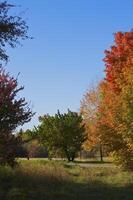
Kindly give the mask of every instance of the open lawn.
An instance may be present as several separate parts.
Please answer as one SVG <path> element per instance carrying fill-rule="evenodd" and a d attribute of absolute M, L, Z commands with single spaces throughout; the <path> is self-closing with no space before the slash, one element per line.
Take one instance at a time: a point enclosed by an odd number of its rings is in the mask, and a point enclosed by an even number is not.
<path fill-rule="evenodd" d="M 88 168 L 76 165 L 68 165 L 68 163 L 64 161 L 48 161 L 41 159 L 34 159 L 32 160 L 21 160 L 20 164 L 17 168 L 13 170 L 8 167 L 0 167 L 0 200 L 60 200 L 96 200 L 133 200 L 133 172 L 122 171 L 119 169 L 110 165 L 110 167 L 104 167 L 104 164 L 100 167 L 89 166 Z M 94 164 L 97 165 L 97 163 Z"/>

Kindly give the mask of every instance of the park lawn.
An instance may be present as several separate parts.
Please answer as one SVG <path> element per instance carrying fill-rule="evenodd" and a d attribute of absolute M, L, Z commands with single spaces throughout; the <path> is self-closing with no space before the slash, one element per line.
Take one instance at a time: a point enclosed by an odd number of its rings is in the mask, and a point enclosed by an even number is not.
<path fill-rule="evenodd" d="M 0 167 L 0 200 L 63 200 L 124 200 L 133 200 L 133 172 L 122 171 L 118 168 L 110 166 L 111 167 L 94 167 L 84 168 L 77 165 L 73 166 L 68 165 L 68 163 L 64 161 L 48 161 L 41 159 L 35 159 L 31 160 L 21 160 L 19 166 L 14 170 L 8 167 Z"/>

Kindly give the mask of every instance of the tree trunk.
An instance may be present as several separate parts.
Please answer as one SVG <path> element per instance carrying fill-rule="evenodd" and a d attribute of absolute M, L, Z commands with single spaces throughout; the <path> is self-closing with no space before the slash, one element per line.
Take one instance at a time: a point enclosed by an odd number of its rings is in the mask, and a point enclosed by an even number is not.
<path fill-rule="evenodd" d="M 69 155 L 66 150 L 65 154 L 66 152 L 66 156 L 69 163 L 71 160 Z"/>
<path fill-rule="evenodd" d="M 103 148 L 101 143 L 100 145 L 100 149 L 99 147 L 100 155 L 100 159 L 102 163 L 103 161 Z"/>
<path fill-rule="evenodd" d="M 69 163 L 71 160 L 71 159 L 68 155 L 67 158 Z"/>

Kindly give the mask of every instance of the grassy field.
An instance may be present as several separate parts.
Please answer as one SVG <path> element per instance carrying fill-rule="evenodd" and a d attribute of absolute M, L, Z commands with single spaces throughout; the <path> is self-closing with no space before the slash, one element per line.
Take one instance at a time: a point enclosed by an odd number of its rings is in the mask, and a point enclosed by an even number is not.
<path fill-rule="evenodd" d="M 129 172 L 123 171 L 115 167 L 94 167 L 84 168 L 77 165 L 73 166 L 67 165 L 67 162 L 59 161 L 49 161 L 38 159 L 33 160 L 22 160 L 18 168 L 13 170 L 8 167 L 0 167 L 0 200 L 63 200 L 124 200 L 133 200 L 133 172 Z"/>

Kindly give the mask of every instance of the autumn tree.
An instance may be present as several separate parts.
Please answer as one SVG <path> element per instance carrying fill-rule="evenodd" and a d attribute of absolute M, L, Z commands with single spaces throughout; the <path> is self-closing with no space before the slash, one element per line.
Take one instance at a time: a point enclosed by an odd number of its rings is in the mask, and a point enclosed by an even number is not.
<path fill-rule="evenodd" d="M 19 145 L 21 141 L 21 137 L 17 136 L 13 134 L 15 130 L 18 126 L 22 126 L 23 124 L 28 122 L 30 121 L 33 114 L 27 103 L 24 98 L 20 98 L 18 95 L 19 92 L 25 88 L 23 87 L 19 87 L 18 84 L 18 80 L 6 73 L 4 69 L 0 68 L 0 164 L 3 165 L 8 164 L 13 167 L 16 164 L 15 160 L 17 148 L 17 145 Z"/>
<path fill-rule="evenodd" d="M 105 60 L 104 58 L 106 68 L 105 71 L 106 74 L 105 79 L 101 84 L 102 98 L 101 104 L 99 108 L 100 117 L 99 126 L 101 129 L 101 133 L 103 133 L 101 136 L 104 141 L 110 146 L 110 151 L 115 158 L 118 164 L 122 165 L 124 167 L 132 168 L 133 166 L 133 122 L 132 124 L 133 118 L 133 32 L 131 31 L 129 32 L 119 32 L 115 34 L 115 43 L 110 50 L 105 51 Z"/>
<path fill-rule="evenodd" d="M 8 3 L 6 2 L 8 1 L 3 1 L 1 2 L 0 3 L 0 59 L 1 61 L 5 61 L 7 62 L 9 57 L 8 56 L 6 52 L 6 47 L 7 45 L 15 49 L 16 45 L 20 44 L 20 39 L 24 40 L 28 38 L 29 38 L 28 33 L 27 35 L 28 27 L 25 21 L 18 15 L 19 16 L 13 15 L 11 14 L 10 10 L 16 6 Z"/>
<path fill-rule="evenodd" d="M 68 161 L 72 161 L 74 160 L 76 155 L 80 150 L 84 141 L 85 141 L 86 137 L 84 126 L 82 122 L 82 116 L 75 112 L 68 110 L 68 112 L 63 114 L 61 114 L 58 110 L 58 113 L 53 116 L 47 115 L 43 116 L 39 119 L 41 123 L 38 127 L 38 132 L 37 130 L 38 137 L 47 148 L 50 155 L 54 154 L 56 150 L 63 154 L 66 158 L 67 156 Z"/>
<path fill-rule="evenodd" d="M 100 96 L 100 90 L 99 86 L 95 87 L 90 88 L 92 89 L 87 90 L 83 97 L 82 101 L 81 99 L 80 112 L 83 117 L 83 123 L 85 124 L 85 128 L 87 135 L 87 140 L 85 141 L 84 148 L 87 149 L 91 150 L 95 148 L 98 148 L 99 150 L 101 161 L 103 161 L 103 145 L 102 141 L 100 137 L 98 123 L 99 118 L 98 111 L 101 97 Z"/>

